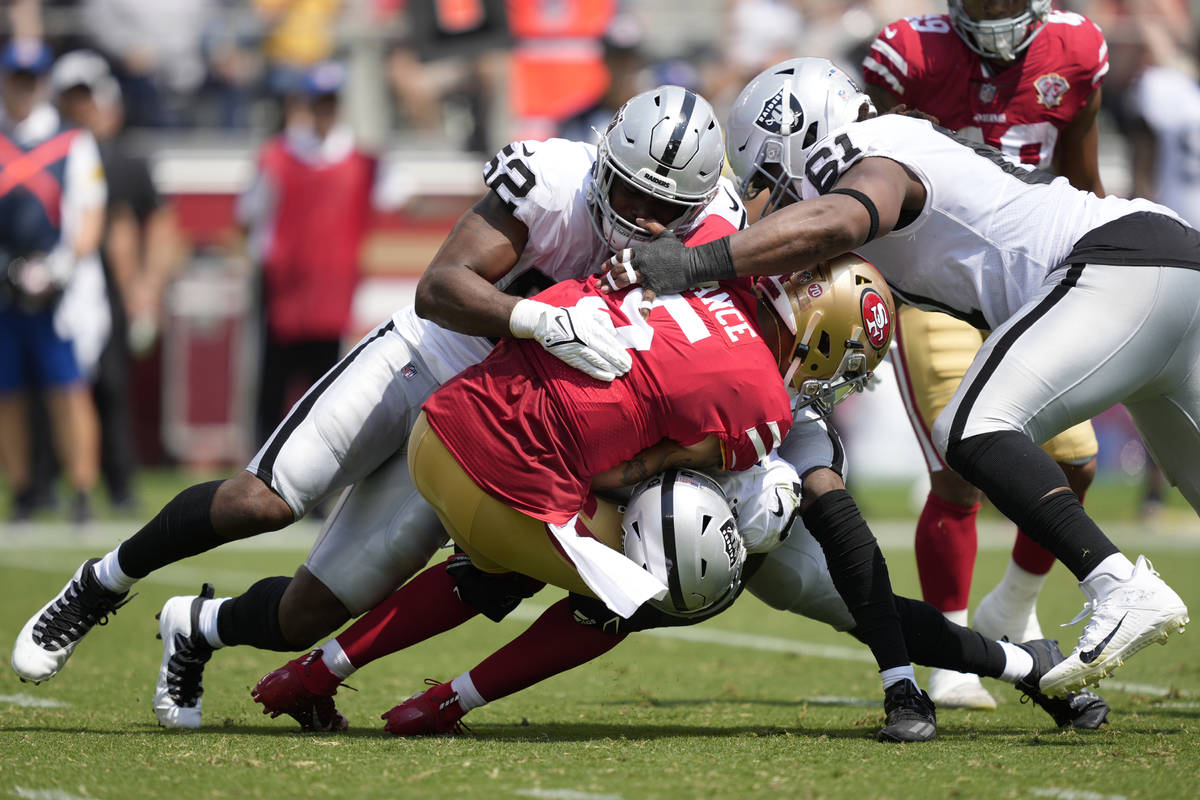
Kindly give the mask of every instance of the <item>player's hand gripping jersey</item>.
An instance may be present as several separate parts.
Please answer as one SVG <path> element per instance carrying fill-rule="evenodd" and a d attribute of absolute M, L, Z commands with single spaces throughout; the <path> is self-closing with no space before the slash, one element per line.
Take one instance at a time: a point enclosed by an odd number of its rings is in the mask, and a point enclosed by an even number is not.
<path fill-rule="evenodd" d="M 836 129 L 813 147 L 801 186 L 804 200 L 829 192 L 844 172 L 864 158 L 880 156 L 907 166 L 926 188 L 926 203 L 916 218 L 855 250 L 880 268 L 895 296 L 910 305 L 951 314 L 983 330 L 991 330 L 1010 317 L 1037 292 L 1047 274 L 1077 255 L 1073 249 L 1083 236 L 1103 224 L 1137 212 L 1152 212 L 1178 219 L 1168 208 L 1142 199 L 1102 198 L 1074 189 L 1064 177 L 1010 163 L 992 148 L 971 143 L 927 121 L 890 113 Z M 1089 253 L 1092 263 L 1126 263 Z"/>
<path fill-rule="evenodd" d="M 1060 132 L 1076 117 L 1109 70 L 1107 46 L 1099 28 L 1087 18 L 1071 12 L 1052 11 L 1018 63 L 996 73 L 980 55 L 972 51 L 953 30 L 948 15 L 911 16 L 886 26 L 874 41 L 863 63 L 865 80 L 894 95 L 901 103 L 936 117 L 942 126 L 958 131 L 965 138 L 989 144 L 1022 163 L 1049 169 Z"/>
<path fill-rule="evenodd" d="M 519 141 L 506 146 L 483 168 L 484 182 L 528 229 L 528 238 L 517 263 L 495 285 L 507 293 L 526 298 L 561 281 L 581 278 L 598 271 L 602 262 L 612 254 L 594 230 L 587 195 L 597 147 L 586 143 L 554 139 L 543 141 Z M 444 383 L 467 366 L 481 361 L 494 346 L 488 339 L 455 333 L 417 316 L 411 307 L 394 314 L 397 330 L 419 351 L 439 382 Z M 747 225 L 746 212 L 730 180 L 721 177 L 719 191 L 688 230 L 678 232 L 685 243 L 693 246 L 729 235 Z"/>
<path fill-rule="evenodd" d="M 538 300 L 560 306 L 588 305 L 607 311 L 634 358 L 628 374 L 608 384 L 593 380 L 567 366 L 535 343 L 524 340 L 504 340 L 484 362 L 467 370 L 435 393 L 425 406 L 430 424 L 452 455 L 480 487 L 522 513 L 555 525 L 564 523 L 579 511 L 589 494 L 591 478 L 667 438 L 687 447 L 711 435 L 720 440 L 724 470 L 745 470 L 780 443 L 792 424 L 790 401 L 774 358 L 754 327 L 757 299 L 745 280 L 713 284 L 657 299 L 647 320 L 639 315 L 640 288 L 610 295 L 598 292 L 596 277 L 561 283 L 538 295 Z"/>

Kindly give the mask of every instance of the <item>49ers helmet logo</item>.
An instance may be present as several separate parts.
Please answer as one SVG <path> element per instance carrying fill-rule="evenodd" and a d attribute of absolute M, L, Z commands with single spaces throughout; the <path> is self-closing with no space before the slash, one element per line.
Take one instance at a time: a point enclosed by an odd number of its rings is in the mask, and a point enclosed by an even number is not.
<path fill-rule="evenodd" d="M 799 100 L 788 89 L 782 89 L 766 101 L 755 123 L 759 127 L 771 134 L 780 134 L 786 126 L 789 133 L 799 130 L 803 125 L 803 112 Z M 783 104 L 785 91 L 787 95 L 788 107 L 788 118 L 785 125 Z"/>
<path fill-rule="evenodd" d="M 886 302 L 880 294 L 873 289 L 868 288 L 863 291 L 861 297 L 861 309 L 863 322 L 869 343 L 877 352 L 887 346 L 891 338 L 891 326 L 892 322 Z"/>

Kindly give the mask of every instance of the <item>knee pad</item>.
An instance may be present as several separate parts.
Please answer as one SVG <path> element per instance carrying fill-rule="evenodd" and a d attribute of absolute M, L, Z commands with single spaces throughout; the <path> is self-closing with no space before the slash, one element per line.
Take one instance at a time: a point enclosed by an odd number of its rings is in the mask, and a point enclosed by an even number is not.
<path fill-rule="evenodd" d="M 461 601 L 474 608 L 494 622 L 501 621 L 526 598 L 532 596 L 546 584 L 518 573 L 486 573 L 476 567 L 465 553 L 457 552 L 446 562 L 446 569 L 455 581 L 455 591 Z"/>

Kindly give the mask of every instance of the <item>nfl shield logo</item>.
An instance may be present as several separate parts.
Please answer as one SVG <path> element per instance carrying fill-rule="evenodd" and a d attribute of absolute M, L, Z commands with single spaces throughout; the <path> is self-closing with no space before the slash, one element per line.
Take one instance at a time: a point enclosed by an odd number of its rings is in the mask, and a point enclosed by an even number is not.
<path fill-rule="evenodd" d="M 402 376 L 407 380 L 412 380 L 418 375 L 418 371 L 415 365 L 411 363 L 404 365 L 401 371 Z"/>
<path fill-rule="evenodd" d="M 996 94 L 996 87 L 988 82 L 980 86 L 979 91 L 979 98 L 981 102 L 986 104 L 992 102 Z"/>

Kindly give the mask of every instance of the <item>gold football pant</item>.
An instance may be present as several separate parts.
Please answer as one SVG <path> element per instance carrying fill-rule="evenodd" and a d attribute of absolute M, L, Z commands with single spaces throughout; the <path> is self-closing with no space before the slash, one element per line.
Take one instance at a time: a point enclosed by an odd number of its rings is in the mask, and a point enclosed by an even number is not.
<path fill-rule="evenodd" d="M 573 565 L 564 555 L 544 522 L 513 509 L 478 486 L 455 459 L 429 425 L 426 415 L 422 411 L 413 428 L 408 445 L 409 469 L 416 487 L 434 509 L 450 536 L 480 570 L 495 573 L 513 571 L 574 592 L 595 597 Z M 579 520 L 597 540 L 621 552 L 621 515 L 615 504 L 596 498 L 596 510 L 591 516 L 580 512 Z"/>
<path fill-rule="evenodd" d="M 951 400 L 987 335 L 956 318 L 937 312 L 928 312 L 905 305 L 901 306 L 897 328 L 897 357 L 893 359 L 902 399 L 930 472 L 948 469 L 932 442 L 931 429 L 934 421 Z M 1065 430 L 1046 442 L 1042 448 L 1061 464 L 1084 464 L 1098 453 L 1098 445 L 1091 422 L 1083 422 Z"/>

